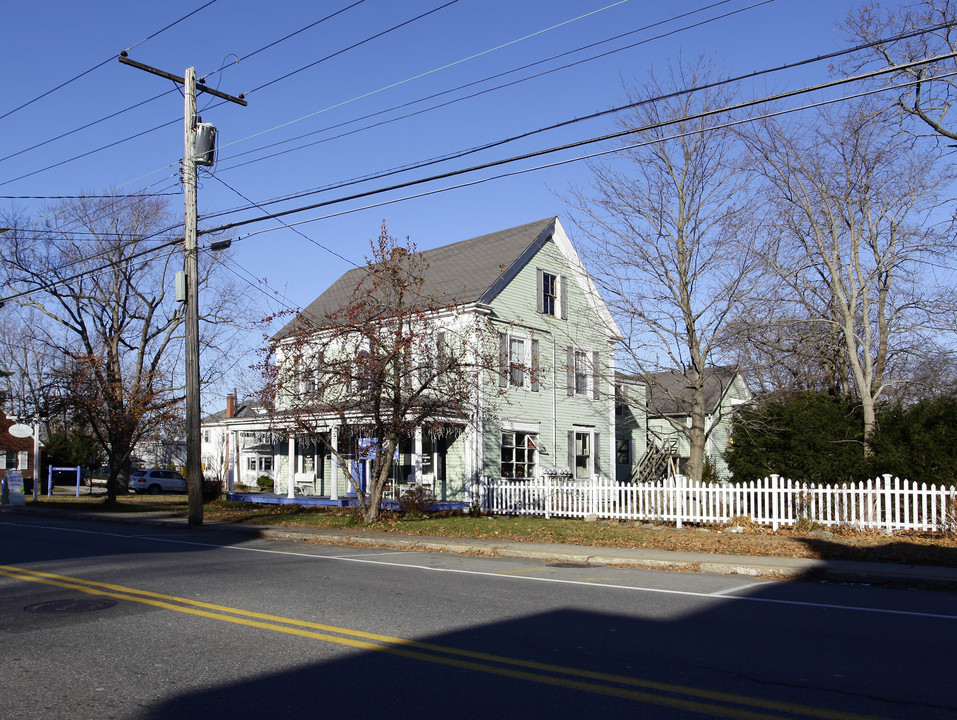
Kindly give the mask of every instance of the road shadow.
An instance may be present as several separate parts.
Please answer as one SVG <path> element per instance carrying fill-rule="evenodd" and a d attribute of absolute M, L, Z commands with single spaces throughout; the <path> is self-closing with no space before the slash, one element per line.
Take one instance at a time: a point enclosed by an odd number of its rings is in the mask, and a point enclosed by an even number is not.
<path fill-rule="evenodd" d="M 442 654 L 416 645 L 400 647 L 400 656 L 381 651 L 345 650 L 321 640 L 303 638 L 302 655 L 339 655 L 280 671 L 266 669 L 290 649 L 271 651 L 267 637 L 252 637 L 263 665 L 247 668 L 246 678 L 208 689 L 185 692 L 146 711 L 145 720 L 210 720 L 214 718 L 376 717 L 387 713 L 402 718 L 523 718 L 643 717 L 660 719 L 708 716 L 767 718 L 794 716 L 788 712 L 727 699 L 728 694 L 786 705 L 802 705 L 865 716 L 910 719 L 954 718 L 950 651 L 940 644 L 930 649 L 918 619 L 883 617 L 777 603 L 781 589 L 773 586 L 742 599 L 718 598 L 711 609 L 670 620 L 638 619 L 632 616 L 569 609 L 549 611 L 500 623 L 482 624 L 420 639 L 418 643 L 452 649 Z M 894 637 L 894 656 L 911 658 L 906 667 L 890 657 L 875 663 L 874 646 L 851 641 L 863 633 Z M 832 640 L 827 646 L 807 642 L 809 629 Z M 544 667 L 559 666 L 574 669 L 564 674 Z M 837 717 L 832 715 L 797 713 L 797 717 Z M 615 681 L 607 676 L 624 676 L 632 681 Z"/>
<path fill-rule="evenodd" d="M 816 557 L 833 560 L 891 563 L 903 565 L 931 566 L 957 568 L 957 548 L 912 541 L 902 538 L 877 545 L 869 544 L 857 546 L 844 543 L 832 542 L 822 538 L 806 537 L 797 537 L 796 540 L 813 551 Z"/>

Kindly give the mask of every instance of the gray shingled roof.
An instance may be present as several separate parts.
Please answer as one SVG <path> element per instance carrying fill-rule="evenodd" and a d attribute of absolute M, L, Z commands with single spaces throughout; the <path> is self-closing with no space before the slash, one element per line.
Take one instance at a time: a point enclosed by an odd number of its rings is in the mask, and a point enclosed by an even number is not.
<path fill-rule="evenodd" d="M 680 415 L 690 414 L 692 401 L 692 388 L 682 373 L 673 370 L 642 376 L 621 376 L 625 378 L 642 382 L 647 385 L 647 403 L 650 414 L 655 416 Z M 706 368 L 705 373 L 705 411 L 710 414 L 715 412 L 722 397 L 729 387 L 737 372 L 737 368 L 733 366 Z"/>
<path fill-rule="evenodd" d="M 490 291 L 534 242 L 550 235 L 556 218 L 553 217 L 416 253 L 427 264 L 422 292 L 429 295 L 435 305 L 442 306 L 491 301 Z M 274 336 L 273 340 L 279 340 L 295 332 L 301 325 L 303 315 L 318 325 L 324 324 L 323 320 L 350 303 L 356 289 L 371 270 L 363 266 L 346 272 L 303 311 Z"/>
<path fill-rule="evenodd" d="M 258 401 L 252 400 L 244 400 L 236 405 L 233 418 L 245 418 L 258 417 L 264 415 L 263 407 Z M 224 409 L 213 413 L 203 418 L 201 423 L 218 423 L 226 420 L 226 409 Z"/>

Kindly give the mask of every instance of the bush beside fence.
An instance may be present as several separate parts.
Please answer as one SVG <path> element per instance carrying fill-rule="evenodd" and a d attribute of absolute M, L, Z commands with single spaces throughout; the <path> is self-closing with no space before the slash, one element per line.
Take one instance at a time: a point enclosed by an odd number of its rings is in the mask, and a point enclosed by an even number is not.
<path fill-rule="evenodd" d="M 801 483 L 774 475 L 755 482 L 737 485 L 696 482 L 680 475 L 659 483 L 621 484 L 603 477 L 584 481 L 546 475 L 532 480 L 485 479 L 482 490 L 482 508 L 489 513 L 581 518 L 591 515 L 607 519 L 673 522 L 678 528 L 685 524 L 723 524 L 739 517 L 748 517 L 752 522 L 777 528 L 807 522 L 826 527 L 849 526 L 861 529 L 880 529 L 889 533 L 900 530 L 933 531 L 952 530 L 957 524 L 957 488 L 914 483 L 887 475 L 864 482 L 830 486 Z"/>

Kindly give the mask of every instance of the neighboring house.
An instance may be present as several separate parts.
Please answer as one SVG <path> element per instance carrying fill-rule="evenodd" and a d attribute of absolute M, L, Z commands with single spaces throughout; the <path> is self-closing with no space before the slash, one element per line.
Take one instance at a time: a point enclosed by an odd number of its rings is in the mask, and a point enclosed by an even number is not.
<path fill-rule="evenodd" d="M 246 399 L 238 403 L 235 393 L 227 396 L 225 409 L 205 417 L 202 421 L 202 444 L 203 472 L 205 477 L 223 480 L 230 489 L 239 486 L 256 487 L 258 479 L 263 476 L 272 478 L 277 450 L 266 409 L 257 401 Z"/>
<path fill-rule="evenodd" d="M 33 437 L 25 438 L 18 438 L 10 434 L 8 429 L 18 422 L 15 417 L 9 417 L 4 413 L 0 413 L 0 478 L 5 478 L 8 470 L 19 470 L 24 478 L 33 478 L 34 455 L 34 441 Z"/>
<path fill-rule="evenodd" d="M 186 468 L 186 440 L 150 439 L 142 439 L 136 443 L 131 460 L 134 468 L 160 468 L 182 470 Z"/>
<path fill-rule="evenodd" d="M 398 448 L 393 477 L 399 491 L 408 484 L 430 484 L 439 500 L 469 501 L 476 484 L 486 477 L 529 478 L 551 470 L 584 479 L 614 473 L 614 345 L 621 340 L 621 334 L 557 217 L 539 221 L 421 252 L 426 268 L 423 284 L 443 308 L 440 319 L 453 333 L 471 321 L 487 323 L 501 352 L 502 365 L 475 386 L 479 399 L 477 416 L 464 418 L 451 430 L 435 436 L 420 428 Z M 297 438 L 291 428 L 283 428 L 281 411 L 275 419 L 275 429 L 287 435 L 279 445 L 275 468 L 276 492 L 292 497 L 297 491 L 337 500 L 351 492 L 346 472 L 361 481 L 368 475 L 370 460 L 363 455 L 363 437 L 348 437 L 337 413 L 316 414 L 311 435 L 319 436 L 347 457 L 350 467 L 340 468 L 324 444 L 308 437 Z M 327 318 L 345 305 L 368 269 L 359 267 L 344 274 L 303 312 L 311 318 Z M 275 336 L 279 368 L 299 321 L 295 319 Z"/>
<path fill-rule="evenodd" d="M 616 405 L 619 458 L 617 478 L 621 481 L 655 479 L 665 476 L 672 470 L 682 473 L 690 454 L 689 438 L 678 427 L 691 427 L 690 407 L 692 400 L 692 389 L 683 375 L 676 370 L 651 374 L 643 382 L 634 376 L 619 375 L 617 389 L 619 400 Z M 709 435 L 705 450 L 706 459 L 713 460 L 718 479 L 727 480 L 730 476 L 724 457 L 731 436 L 731 425 L 735 408 L 749 401 L 751 394 L 744 377 L 733 367 L 716 367 L 705 370 L 705 430 Z"/>

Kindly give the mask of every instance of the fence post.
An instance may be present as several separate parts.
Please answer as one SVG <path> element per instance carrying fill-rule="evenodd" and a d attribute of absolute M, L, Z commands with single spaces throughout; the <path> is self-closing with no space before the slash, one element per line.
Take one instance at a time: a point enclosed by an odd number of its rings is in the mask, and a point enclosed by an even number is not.
<path fill-rule="evenodd" d="M 683 495 L 681 485 L 681 475 L 676 473 L 674 477 L 675 491 L 676 528 L 680 530 L 683 526 L 682 522 L 683 506 Z"/>
<path fill-rule="evenodd" d="M 883 474 L 884 485 L 883 489 L 885 530 L 888 535 L 893 534 L 892 513 L 891 480 L 891 474 Z"/>
<path fill-rule="evenodd" d="M 777 531 L 779 527 L 779 502 L 780 498 L 779 485 L 779 476 L 776 474 L 771 474 L 770 477 L 771 483 L 770 487 L 771 497 L 771 510 L 772 530 Z"/>
<path fill-rule="evenodd" d="M 544 502 L 545 519 L 550 519 L 551 515 L 551 484 L 550 482 L 551 478 L 550 474 L 546 473 L 542 477 L 543 482 Z"/>

